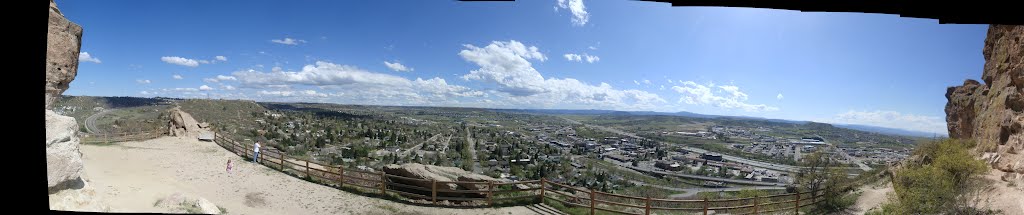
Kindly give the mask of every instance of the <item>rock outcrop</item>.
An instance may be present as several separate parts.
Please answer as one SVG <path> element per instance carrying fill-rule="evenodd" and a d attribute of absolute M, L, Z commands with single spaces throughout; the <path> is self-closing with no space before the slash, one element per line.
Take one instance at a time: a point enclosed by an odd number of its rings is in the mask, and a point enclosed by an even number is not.
<path fill-rule="evenodd" d="M 208 200 L 204 198 L 196 196 L 188 195 L 181 193 L 175 193 L 159 200 L 155 206 L 157 207 L 166 209 L 173 213 L 190 213 L 213 214 L 219 214 L 223 212 L 218 207 Z"/>
<path fill-rule="evenodd" d="M 79 138 L 77 137 L 78 125 L 74 118 L 60 115 L 50 110 L 45 110 L 46 140 L 46 151 L 47 173 L 48 187 L 51 193 L 64 189 L 70 188 L 82 183 L 80 177 L 83 170 L 83 166 L 81 154 L 79 150 Z"/>
<path fill-rule="evenodd" d="M 49 109 L 55 100 L 68 88 L 71 81 L 73 81 L 77 73 L 79 54 L 82 34 L 83 30 L 80 26 L 66 19 L 57 8 L 55 3 L 51 0 L 49 8 L 49 14 L 46 57 L 45 108 Z"/>
<path fill-rule="evenodd" d="M 170 136 L 174 136 L 197 137 L 205 131 L 205 130 L 201 128 L 200 123 L 195 120 L 191 115 L 183 111 L 178 107 L 174 107 L 168 111 L 170 119 L 168 123 L 168 133 Z"/>
<path fill-rule="evenodd" d="M 82 184 L 81 177 L 83 167 L 77 134 L 79 129 L 75 118 L 60 115 L 50 110 L 51 105 L 69 85 L 77 73 L 78 56 L 82 31 L 81 27 L 65 19 L 57 8 L 55 3 L 51 0 L 49 10 L 48 35 L 47 40 L 45 112 L 47 173 L 48 189 L 52 193 Z"/>
<path fill-rule="evenodd" d="M 1024 63 L 1024 26 L 991 25 L 984 45 L 983 54 L 985 61 L 982 77 L 983 84 L 973 80 L 966 80 L 963 85 L 948 88 L 946 94 L 948 102 L 945 108 L 949 137 L 975 140 L 978 145 L 977 149 L 993 167 L 1002 171 L 1020 176 L 1024 171 L 1024 134 L 1021 129 L 1024 122 Z"/>
<path fill-rule="evenodd" d="M 387 174 L 416 179 L 419 180 L 412 180 L 396 177 L 389 178 L 390 182 L 406 185 L 418 187 L 429 190 L 433 187 L 432 181 L 448 181 L 471 182 L 501 182 L 491 177 L 466 171 L 456 167 L 446 167 L 413 163 L 407 163 L 400 165 L 394 164 L 386 165 L 382 170 Z M 475 193 L 452 193 L 444 191 L 459 190 L 486 190 L 487 184 L 461 184 L 437 183 L 438 196 L 443 197 L 478 198 L 486 197 L 485 192 Z M 431 192 L 399 187 L 392 187 L 401 191 L 428 196 L 431 196 Z M 414 195 L 409 197 L 417 198 Z"/>

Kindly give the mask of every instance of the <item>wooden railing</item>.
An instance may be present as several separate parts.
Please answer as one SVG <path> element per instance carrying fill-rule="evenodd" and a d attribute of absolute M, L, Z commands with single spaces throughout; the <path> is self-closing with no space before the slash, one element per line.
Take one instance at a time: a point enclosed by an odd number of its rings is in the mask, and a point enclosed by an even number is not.
<path fill-rule="evenodd" d="M 411 202 L 439 205 L 445 205 L 440 201 L 470 202 L 470 205 L 489 206 L 511 201 L 529 199 L 533 202 L 541 201 L 545 199 L 556 201 L 568 207 L 577 207 L 589 209 L 591 215 L 601 211 L 623 214 L 648 215 L 656 212 L 661 214 L 682 212 L 689 213 L 767 214 L 797 212 L 801 209 L 821 201 L 824 194 L 822 190 L 745 198 L 708 200 L 707 198 L 699 200 L 660 199 L 656 198 L 631 196 L 602 192 L 549 181 L 545 179 L 502 183 L 494 182 L 436 181 L 387 174 L 379 170 L 363 170 L 299 159 L 288 155 L 278 150 L 267 147 L 261 148 L 259 158 L 260 164 L 288 173 L 314 180 L 319 183 L 339 187 L 352 186 L 365 192 L 385 195 L 394 194 L 405 197 Z M 253 154 L 253 146 L 250 142 L 245 144 L 215 134 L 215 142 L 222 147 L 250 160 Z M 449 185 L 472 189 L 449 189 Z"/>
<path fill-rule="evenodd" d="M 155 129 L 147 131 L 125 132 L 104 133 L 100 134 L 81 134 L 80 143 L 109 143 L 116 142 L 135 141 L 151 139 L 156 138 L 162 136 L 166 134 L 166 129 Z"/>

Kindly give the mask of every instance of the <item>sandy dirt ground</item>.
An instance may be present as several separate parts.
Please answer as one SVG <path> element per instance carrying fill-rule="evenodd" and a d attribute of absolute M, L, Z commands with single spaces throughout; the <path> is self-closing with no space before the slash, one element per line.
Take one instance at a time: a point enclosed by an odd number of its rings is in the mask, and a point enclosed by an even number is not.
<path fill-rule="evenodd" d="M 157 200 L 178 192 L 201 197 L 226 210 L 228 214 L 443 214 L 551 214 L 537 209 L 539 205 L 496 208 L 470 209 L 458 209 L 416 206 L 353 194 L 333 188 L 304 181 L 246 161 L 211 142 L 201 142 L 197 140 L 173 137 L 163 137 L 140 142 L 125 142 L 107 146 L 82 145 L 87 180 L 109 206 L 112 212 L 168 212 L 163 208 L 155 207 Z M 230 175 L 225 169 L 227 160 L 232 160 L 234 166 Z"/>
<path fill-rule="evenodd" d="M 982 191 L 982 201 L 985 201 L 978 206 L 981 208 L 988 208 L 1002 210 L 1003 214 L 1010 215 L 1024 215 L 1024 185 L 1020 184 L 1011 185 L 1007 182 L 1000 179 L 1004 174 L 1003 172 L 992 168 L 989 173 L 984 176 L 991 186 Z"/>
<path fill-rule="evenodd" d="M 886 202 L 889 194 L 893 192 L 893 187 L 891 181 L 885 180 L 878 183 L 866 186 L 863 186 L 853 192 L 859 192 L 861 193 L 854 205 L 847 209 L 841 214 L 852 214 L 861 215 L 873 209 L 880 208 L 881 205 Z"/>

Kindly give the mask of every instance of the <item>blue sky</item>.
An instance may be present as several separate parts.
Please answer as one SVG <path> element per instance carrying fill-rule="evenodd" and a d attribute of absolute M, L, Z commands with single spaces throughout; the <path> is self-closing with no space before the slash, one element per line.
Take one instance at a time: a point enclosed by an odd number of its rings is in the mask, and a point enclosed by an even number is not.
<path fill-rule="evenodd" d="M 979 76 L 984 62 L 981 53 L 987 25 L 944 25 L 929 19 L 902 18 L 894 15 L 850 13 L 810 13 L 782 10 L 706 7 L 674 7 L 661 3 L 626 1 L 556 1 L 479 2 L 427 1 L 56 1 L 65 16 L 85 28 L 78 76 L 65 95 L 251 99 L 259 101 L 298 101 L 355 104 L 638 110 L 750 116 L 835 123 L 864 124 L 946 134 L 943 108 L 945 88 Z"/>

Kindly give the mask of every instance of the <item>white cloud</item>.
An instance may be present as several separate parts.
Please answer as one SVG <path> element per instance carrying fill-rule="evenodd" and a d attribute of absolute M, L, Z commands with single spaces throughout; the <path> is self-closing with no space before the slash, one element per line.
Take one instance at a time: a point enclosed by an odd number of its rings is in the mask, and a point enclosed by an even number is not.
<path fill-rule="evenodd" d="M 167 63 L 191 67 L 196 67 L 200 64 L 197 60 L 180 57 L 174 56 L 165 56 L 161 58 L 162 61 Z"/>
<path fill-rule="evenodd" d="M 633 80 L 633 81 L 636 85 L 640 85 L 640 84 L 637 80 Z"/>
<path fill-rule="evenodd" d="M 405 65 L 401 64 L 398 62 L 397 61 L 393 63 L 385 61 L 384 64 L 390 69 L 394 71 L 409 72 L 415 71 L 414 70 L 414 68 L 406 67 Z"/>
<path fill-rule="evenodd" d="M 564 9 L 569 9 L 573 15 L 572 20 L 573 25 L 578 26 L 583 26 L 588 22 L 589 18 L 589 13 L 587 12 L 583 2 L 583 0 L 558 0 L 558 7 Z"/>
<path fill-rule="evenodd" d="M 206 85 L 203 85 L 201 86 L 197 89 L 204 91 L 208 91 L 213 90 L 213 88 Z"/>
<path fill-rule="evenodd" d="M 138 93 L 140 93 L 140 94 L 144 95 L 148 95 L 151 93 L 147 91 L 142 91 Z"/>
<path fill-rule="evenodd" d="M 215 56 L 215 59 L 221 61 L 227 61 L 227 58 L 224 56 Z"/>
<path fill-rule="evenodd" d="M 720 96 L 716 95 L 712 92 L 713 84 L 707 86 L 698 84 L 691 81 L 685 81 L 682 86 L 674 86 L 671 88 L 682 95 L 678 102 L 684 102 L 688 104 L 707 105 L 712 105 L 720 108 L 733 109 L 741 109 L 748 112 L 777 111 L 777 107 L 768 106 L 763 104 L 752 104 L 746 103 L 748 95 L 740 91 L 739 87 L 727 85 L 718 87 L 730 95 L 726 96 Z"/>
<path fill-rule="evenodd" d="M 144 79 L 140 79 L 136 80 L 137 83 L 142 84 L 150 84 L 151 82 L 150 80 Z"/>
<path fill-rule="evenodd" d="M 667 79 L 667 82 L 671 84 L 674 84 L 674 81 L 670 79 Z"/>
<path fill-rule="evenodd" d="M 179 75 L 176 74 L 172 76 L 173 79 L 180 80 L 184 78 L 180 75 Z"/>
<path fill-rule="evenodd" d="M 410 80 L 401 77 L 387 74 L 369 72 L 353 66 L 332 64 L 334 63 L 319 61 L 312 65 L 305 65 L 300 72 L 286 72 L 275 68 L 274 71 L 266 73 L 253 70 L 235 72 L 232 74 L 243 86 L 252 87 L 257 87 L 271 85 L 296 84 L 317 86 L 340 85 L 346 85 L 360 83 L 387 85 L 410 85 Z"/>
<path fill-rule="evenodd" d="M 588 46 L 588 49 L 593 50 L 597 50 L 597 48 L 593 46 Z"/>
<path fill-rule="evenodd" d="M 660 85 L 659 91 L 660 90 L 665 90 L 666 89 L 664 85 Z"/>
<path fill-rule="evenodd" d="M 569 53 L 571 54 L 565 54 L 564 56 L 568 61 L 572 61 L 581 62 L 582 60 L 582 56 L 577 54 L 573 54 Z"/>
<path fill-rule="evenodd" d="M 296 45 L 300 43 L 304 43 L 306 42 L 305 40 L 289 38 L 284 38 L 283 40 L 279 39 L 275 39 L 271 40 L 271 42 L 288 45 Z"/>
<path fill-rule="evenodd" d="M 322 93 L 320 93 L 314 90 L 310 90 L 288 91 L 268 91 L 265 90 L 257 92 L 261 95 L 265 95 L 285 97 L 326 97 L 329 95 Z"/>
<path fill-rule="evenodd" d="M 233 76 L 217 75 L 216 77 L 208 78 L 204 78 L 203 80 L 204 82 L 213 83 L 217 83 L 223 81 L 235 81 L 238 79 L 237 78 Z"/>
<path fill-rule="evenodd" d="M 170 90 L 173 90 L 171 91 L 188 92 L 192 92 L 199 91 L 198 89 L 194 88 L 175 88 Z M 168 91 L 166 88 L 164 91 Z"/>
<path fill-rule="evenodd" d="M 208 60 L 197 60 L 202 64 L 207 64 L 212 63 Z"/>
<path fill-rule="evenodd" d="M 780 92 L 776 97 L 778 100 L 782 100 L 784 97 Z"/>
<path fill-rule="evenodd" d="M 597 56 L 590 55 L 586 53 L 579 54 L 569 53 L 568 53 L 563 55 L 568 61 L 583 62 L 584 60 L 589 63 L 592 63 L 597 62 L 601 59 Z"/>
<path fill-rule="evenodd" d="M 650 83 L 651 85 L 651 81 L 647 79 L 644 79 L 642 82 L 645 84 L 649 85 Z"/>
<path fill-rule="evenodd" d="M 226 90 L 236 90 L 236 87 L 229 85 L 225 85 L 223 88 Z"/>
<path fill-rule="evenodd" d="M 927 116 L 904 113 L 893 111 L 884 111 L 880 110 L 872 111 L 857 111 L 851 110 L 847 112 L 838 114 L 831 119 L 827 120 L 829 123 L 869 125 L 909 130 L 935 133 L 940 134 L 948 134 L 945 118 L 936 116 Z"/>
<path fill-rule="evenodd" d="M 480 67 L 461 77 L 465 80 L 472 81 L 482 81 L 498 85 L 494 91 L 504 93 L 498 96 L 503 98 L 502 102 L 515 106 L 535 106 L 546 107 L 554 105 L 561 105 L 572 108 L 591 108 L 595 107 L 614 108 L 649 106 L 657 102 L 665 102 L 658 95 L 644 91 L 636 90 L 618 90 L 606 83 L 601 83 L 597 85 L 588 84 L 573 78 L 545 78 L 534 68 L 528 59 L 543 60 L 543 56 L 534 46 L 527 49 L 525 45 L 513 40 L 508 42 L 495 41 L 483 48 L 470 45 L 463 45 L 467 48 L 458 53 L 467 61 L 475 64 Z"/>
<path fill-rule="evenodd" d="M 79 61 L 82 62 L 86 62 L 101 63 L 101 60 L 97 58 L 92 57 L 88 52 L 81 52 L 79 56 Z"/>

